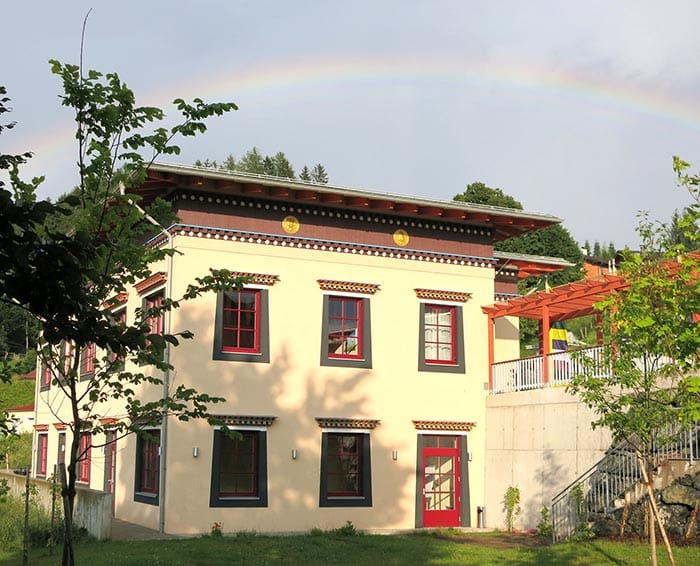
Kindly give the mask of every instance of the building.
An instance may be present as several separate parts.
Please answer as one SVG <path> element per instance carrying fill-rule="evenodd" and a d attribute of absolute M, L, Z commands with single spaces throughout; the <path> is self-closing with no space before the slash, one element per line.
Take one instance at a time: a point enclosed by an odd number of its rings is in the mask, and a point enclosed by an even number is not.
<path fill-rule="evenodd" d="M 87 455 L 79 467 L 82 486 L 114 493 L 114 516 L 173 534 L 202 534 L 218 523 L 224 531 L 284 532 L 337 527 L 350 521 L 361 530 L 477 525 L 477 510 L 487 500 L 486 399 L 489 394 L 490 362 L 518 358 L 517 318 L 501 317 L 490 323 L 481 307 L 517 295 L 517 277 L 559 269 L 568 265 L 560 260 L 493 252 L 493 242 L 560 222 L 549 214 L 403 196 L 231 172 L 156 164 L 143 187 L 132 189 L 148 202 L 158 196 L 170 200 L 180 222 L 165 229 L 147 245 L 173 247 L 179 252 L 122 298 L 114 313 L 129 320 L 138 306 L 181 296 L 188 282 L 212 268 L 226 268 L 250 278 L 246 289 L 198 298 L 154 324 L 154 329 L 192 330 L 196 337 L 171 350 L 170 386 L 183 384 L 227 399 L 213 409 L 242 436 L 234 440 L 206 423 L 169 421 L 140 435 L 123 438 L 83 435 Z M 71 422 L 57 389 L 43 371 L 37 385 L 34 471 L 44 478 L 63 457 Z M 144 386 L 143 398 L 156 399 L 161 391 Z M 115 402 L 111 418 L 123 418 L 123 408 Z M 89 356 L 82 368 L 89 377 Z"/>

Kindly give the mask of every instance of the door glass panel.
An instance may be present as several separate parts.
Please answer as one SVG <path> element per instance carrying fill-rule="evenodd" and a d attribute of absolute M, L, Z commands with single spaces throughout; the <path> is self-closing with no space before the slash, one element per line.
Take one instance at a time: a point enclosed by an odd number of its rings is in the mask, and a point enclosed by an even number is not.
<path fill-rule="evenodd" d="M 457 448 L 457 436 L 439 436 L 439 448 Z"/>

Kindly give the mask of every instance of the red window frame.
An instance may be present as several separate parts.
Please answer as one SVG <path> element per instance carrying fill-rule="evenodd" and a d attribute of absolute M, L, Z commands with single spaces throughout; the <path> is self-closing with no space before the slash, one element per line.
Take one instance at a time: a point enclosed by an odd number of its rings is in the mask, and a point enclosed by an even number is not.
<path fill-rule="evenodd" d="M 163 335 L 164 329 L 164 313 L 161 312 L 158 316 L 147 316 L 147 322 L 151 334 Z M 145 298 L 146 308 L 148 310 L 162 306 L 164 298 L 164 291 L 160 291 L 149 295 Z"/>
<path fill-rule="evenodd" d="M 159 490 L 160 452 L 160 430 L 148 430 L 140 439 L 140 473 L 138 491 L 146 493 L 157 494 Z"/>
<path fill-rule="evenodd" d="M 112 312 L 112 324 L 115 326 L 126 323 L 126 308 L 119 308 L 121 309 Z M 115 362 L 117 359 L 117 354 L 113 352 L 110 355 L 110 361 Z M 122 364 L 124 360 L 122 357 L 121 362 L 122 360 Z"/>
<path fill-rule="evenodd" d="M 258 497 L 259 475 L 258 463 L 259 459 L 259 441 L 260 433 L 256 431 L 237 431 L 243 438 L 234 438 L 222 435 L 220 440 L 219 473 L 218 483 L 219 489 L 218 498 L 249 497 Z M 227 485 L 234 485 L 234 489 L 221 489 Z M 241 487 L 249 484 L 251 489 L 247 490 Z"/>
<path fill-rule="evenodd" d="M 52 374 L 51 367 L 47 361 L 43 366 L 41 387 L 46 388 L 50 387 L 51 382 L 52 378 Z"/>
<path fill-rule="evenodd" d="M 48 437 L 48 433 L 39 433 L 37 440 L 37 475 L 39 476 L 46 477 L 47 471 L 47 459 Z"/>
<path fill-rule="evenodd" d="M 447 305 L 426 304 L 422 330 L 424 334 L 424 350 L 423 354 L 425 363 L 438 364 L 453 365 L 457 363 L 457 348 L 456 307 Z M 449 359 L 440 359 L 441 347 L 449 343 L 451 355 Z M 440 323 L 440 314 L 450 312 L 450 321 L 449 325 Z M 426 351 L 428 346 L 433 346 L 436 351 L 437 358 L 428 358 Z M 449 327 L 450 331 L 449 341 L 441 340 L 441 331 Z M 428 315 L 435 312 L 435 323 L 428 323 Z M 435 338 L 434 340 L 429 340 L 428 333 L 429 328 L 433 330 Z"/>
<path fill-rule="evenodd" d="M 222 307 L 223 311 L 221 321 L 222 351 L 236 353 L 261 353 L 261 291 L 257 289 L 242 289 L 224 292 Z M 253 296 L 253 308 L 246 308 L 251 301 L 243 301 L 242 297 Z M 252 336 L 252 345 L 250 340 Z"/>
<path fill-rule="evenodd" d="M 90 374 L 94 373 L 95 369 L 94 361 L 96 356 L 96 345 L 93 343 L 87 343 L 83 348 L 82 355 L 81 374 Z"/>
<path fill-rule="evenodd" d="M 80 457 L 78 461 L 78 474 L 77 481 L 83 483 L 89 483 L 90 479 L 91 455 L 91 433 L 88 432 L 80 433 L 80 440 L 79 451 Z"/>
<path fill-rule="evenodd" d="M 363 495 L 363 463 L 362 459 L 364 434 L 328 433 L 327 462 L 327 497 L 359 497 Z M 348 485 L 347 479 L 354 475 L 354 489 L 333 489 L 333 484 L 343 484 Z M 349 448 L 344 441 L 346 439 L 353 439 L 353 444 Z M 345 478 L 345 480 L 337 481 L 336 479 Z"/>
<path fill-rule="evenodd" d="M 329 296 L 328 301 L 328 334 L 327 338 L 328 350 L 328 357 L 338 359 L 363 359 L 363 299 L 355 297 Z M 349 349 L 352 342 L 356 343 L 356 348 Z M 352 316 L 351 304 L 354 308 L 355 316 Z M 331 350 L 340 348 L 340 353 Z M 354 328 L 355 334 L 350 334 Z M 339 342 L 339 346 L 333 345 Z"/>
<path fill-rule="evenodd" d="M 70 371 L 72 363 L 74 351 L 74 347 L 72 342 L 66 339 L 62 344 L 62 349 L 61 347 L 63 362 L 64 377 L 68 375 Z"/>

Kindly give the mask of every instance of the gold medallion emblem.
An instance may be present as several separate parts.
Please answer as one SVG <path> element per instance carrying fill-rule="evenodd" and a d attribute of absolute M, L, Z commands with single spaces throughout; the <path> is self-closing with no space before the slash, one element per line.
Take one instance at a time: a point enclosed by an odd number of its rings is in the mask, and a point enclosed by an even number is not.
<path fill-rule="evenodd" d="M 284 231 L 288 234 L 293 234 L 297 233 L 300 227 L 300 223 L 298 219 L 294 216 L 289 215 L 285 217 L 282 221 L 282 227 Z"/>
<path fill-rule="evenodd" d="M 406 246 L 409 242 L 410 238 L 407 232 L 403 229 L 399 229 L 394 232 L 393 236 L 393 240 L 396 245 L 402 247 Z"/>

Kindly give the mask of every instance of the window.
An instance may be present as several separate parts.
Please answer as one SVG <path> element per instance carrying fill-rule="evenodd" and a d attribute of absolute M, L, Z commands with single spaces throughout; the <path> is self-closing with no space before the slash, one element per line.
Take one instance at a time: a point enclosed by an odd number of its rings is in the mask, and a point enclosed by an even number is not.
<path fill-rule="evenodd" d="M 464 372 L 464 353 L 462 311 L 461 306 L 420 303 L 419 371 L 449 372 L 458 373 Z"/>
<path fill-rule="evenodd" d="M 64 378 L 68 376 L 72 368 L 73 359 L 74 351 L 73 343 L 68 340 L 63 340 L 61 348 L 61 354 L 63 366 L 63 376 Z"/>
<path fill-rule="evenodd" d="M 136 456 L 135 483 L 135 493 L 134 500 L 139 502 L 153 504 L 158 504 L 159 488 L 160 460 L 160 430 L 156 429 L 143 430 L 137 437 Z"/>
<path fill-rule="evenodd" d="M 78 477 L 76 481 L 89 484 L 90 480 L 91 454 L 91 432 L 80 433 L 80 439 L 78 467 Z"/>
<path fill-rule="evenodd" d="M 42 477 L 46 477 L 47 473 L 47 458 L 48 438 L 48 434 L 44 433 L 39 433 L 37 439 L 37 468 L 36 475 Z"/>
<path fill-rule="evenodd" d="M 96 345 L 93 343 L 89 343 L 83 346 L 81 354 L 80 371 L 81 379 L 89 379 L 94 375 L 95 369 Z"/>
<path fill-rule="evenodd" d="M 263 362 L 269 362 L 268 289 L 247 289 L 223 291 L 217 295 L 217 303 L 213 358 L 217 360 Z"/>
<path fill-rule="evenodd" d="M 368 298 L 325 295 L 323 301 L 322 344 L 321 365 L 371 368 L 370 314 Z"/>
<path fill-rule="evenodd" d="M 52 371 L 50 365 L 47 363 L 43 363 L 41 366 L 41 377 L 40 390 L 43 391 L 47 390 L 50 388 L 52 377 Z"/>
<path fill-rule="evenodd" d="M 126 323 L 126 308 L 122 308 L 112 312 L 112 318 L 111 318 L 113 326 L 118 326 Z M 114 363 L 117 359 L 117 354 L 113 352 L 110 352 L 110 361 Z M 120 370 L 124 370 L 124 360 L 122 357 L 121 364 L 116 369 Z"/>
<path fill-rule="evenodd" d="M 238 437 L 231 437 L 216 429 L 214 436 L 210 502 L 210 507 L 267 507 L 267 482 L 266 431 L 236 430 Z"/>
<path fill-rule="evenodd" d="M 147 322 L 151 334 L 163 335 L 164 329 L 164 313 L 160 312 L 160 313 L 147 316 Z M 144 308 L 147 312 L 151 309 L 162 307 L 165 292 L 161 291 L 160 292 L 154 293 L 146 297 L 144 301 Z"/>
<path fill-rule="evenodd" d="M 57 459 L 57 463 L 59 467 L 65 464 L 66 435 L 65 431 L 58 434 L 58 444 Z"/>
<path fill-rule="evenodd" d="M 366 433 L 341 433 L 327 432 L 322 434 L 322 444 L 320 494 L 319 506 L 324 507 L 372 507 L 371 478 L 370 447 L 370 435 Z"/>

